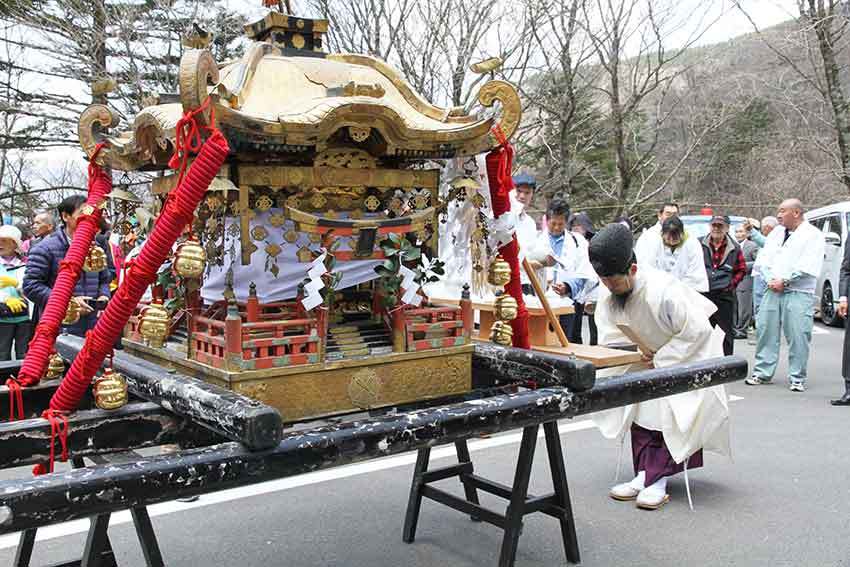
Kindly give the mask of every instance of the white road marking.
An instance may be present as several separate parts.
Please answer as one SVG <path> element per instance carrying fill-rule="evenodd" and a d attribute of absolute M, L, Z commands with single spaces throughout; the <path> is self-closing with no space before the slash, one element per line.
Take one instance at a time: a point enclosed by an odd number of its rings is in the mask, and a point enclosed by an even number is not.
<path fill-rule="evenodd" d="M 174 501 L 148 506 L 148 512 L 152 518 L 232 501 L 360 475 L 414 464 L 416 460 L 416 452 L 367 461 L 359 464 L 347 465 L 306 474 L 203 495 L 197 502 L 183 503 Z M 89 519 L 83 519 L 39 528 L 35 541 L 43 541 L 87 532 L 89 528 Z M 522 438 L 522 432 L 499 435 L 484 439 L 471 439 L 468 444 L 470 453 L 511 444 L 518 444 Z M 591 419 L 576 422 L 568 421 L 559 425 L 558 429 L 561 434 L 586 430 L 595 427 Z M 453 444 L 431 450 L 431 460 L 456 457 Z M 0 536 L 0 550 L 16 547 L 19 542 L 19 533 L 11 533 Z M 132 518 L 128 510 L 112 514 L 109 526 L 115 526 L 131 522 Z M 729 395 L 729 402 L 745 399 L 739 396 Z M 538 438 L 544 438 L 542 428 L 538 434 Z"/>

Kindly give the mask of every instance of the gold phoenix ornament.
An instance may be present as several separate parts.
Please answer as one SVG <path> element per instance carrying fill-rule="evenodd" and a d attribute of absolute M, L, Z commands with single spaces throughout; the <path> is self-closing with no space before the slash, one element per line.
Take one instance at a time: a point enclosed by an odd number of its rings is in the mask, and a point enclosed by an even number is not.
<path fill-rule="evenodd" d="M 48 380 L 58 378 L 62 376 L 65 370 L 65 363 L 61 356 L 57 353 L 55 353 L 50 357 L 47 370 L 44 378 Z"/>
<path fill-rule="evenodd" d="M 501 255 L 500 255 L 490 264 L 487 277 L 488 283 L 493 286 L 502 287 L 508 283 L 511 279 L 512 271 L 509 263 L 503 259 Z"/>
<path fill-rule="evenodd" d="M 146 340 L 149 345 L 154 348 L 162 348 L 167 338 L 170 324 L 170 319 L 167 311 L 160 301 L 155 301 L 141 310 L 139 322 L 139 332 Z"/>
<path fill-rule="evenodd" d="M 510 346 L 512 343 L 513 331 L 509 323 L 500 320 L 495 322 L 491 328 L 490 339 L 493 342 L 503 346 Z"/>
<path fill-rule="evenodd" d="M 126 379 L 110 367 L 104 371 L 102 376 L 95 381 L 93 390 L 94 394 L 95 402 L 98 408 L 106 410 L 115 410 L 120 408 L 127 404 L 128 400 L 128 389 Z"/>
<path fill-rule="evenodd" d="M 206 253 L 195 238 L 191 237 L 179 246 L 175 253 L 174 270 L 180 277 L 192 279 L 200 278 L 204 271 L 206 263 Z"/>
<path fill-rule="evenodd" d="M 99 272 L 107 268 L 107 259 L 106 254 L 102 248 L 93 242 L 84 261 L 83 266 L 83 270 L 87 272 Z"/>

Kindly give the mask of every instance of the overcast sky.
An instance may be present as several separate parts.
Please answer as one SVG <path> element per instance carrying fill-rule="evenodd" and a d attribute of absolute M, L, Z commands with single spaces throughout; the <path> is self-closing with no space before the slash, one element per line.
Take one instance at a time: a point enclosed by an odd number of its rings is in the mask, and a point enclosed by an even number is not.
<path fill-rule="evenodd" d="M 736 36 L 751 32 L 753 27 L 735 6 L 734 0 L 679 0 L 678 4 L 685 14 L 709 5 L 714 7 L 712 14 L 719 19 L 700 40 L 699 44 L 708 44 L 721 42 Z M 740 3 L 761 28 L 768 27 L 793 18 L 797 15 L 797 0 L 740 0 Z M 232 9 L 248 16 L 260 18 L 265 12 L 261 0 L 226 0 L 225 4 L 229 5 Z M 298 14 L 305 14 L 307 2 L 303 0 L 291 0 L 292 9 Z"/>

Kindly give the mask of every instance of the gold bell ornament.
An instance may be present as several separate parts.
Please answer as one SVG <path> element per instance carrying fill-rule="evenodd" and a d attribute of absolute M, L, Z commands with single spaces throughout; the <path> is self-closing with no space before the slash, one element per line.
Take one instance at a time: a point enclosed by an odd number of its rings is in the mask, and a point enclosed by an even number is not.
<path fill-rule="evenodd" d="M 65 370 L 65 363 L 62 357 L 58 353 L 54 353 L 50 358 L 47 370 L 45 375 L 45 379 L 49 380 L 62 377 Z"/>
<path fill-rule="evenodd" d="M 518 304 L 515 298 L 510 295 L 505 293 L 496 298 L 495 303 L 495 317 L 502 321 L 510 321 L 515 319 L 518 314 Z"/>
<path fill-rule="evenodd" d="M 510 265 L 501 255 L 498 255 L 494 261 L 490 264 L 487 277 L 488 284 L 498 287 L 502 287 L 510 281 L 512 273 Z"/>
<path fill-rule="evenodd" d="M 155 300 L 151 304 L 143 308 L 140 313 L 138 333 L 147 341 L 148 345 L 154 348 L 163 348 L 168 335 L 170 324 L 170 318 L 168 312 L 159 300 Z"/>
<path fill-rule="evenodd" d="M 84 261 L 83 266 L 83 270 L 87 272 L 99 272 L 105 270 L 107 267 L 107 259 L 106 254 L 102 248 L 93 242 Z"/>
<path fill-rule="evenodd" d="M 79 306 L 73 298 L 69 302 L 66 312 L 65 316 L 61 323 L 64 325 L 71 325 L 76 323 L 80 320 L 81 314 Z"/>
<path fill-rule="evenodd" d="M 494 323 L 491 329 L 490 340 L 495 343 L 504 346 L 510 346 L 512 343 L 513 331 L 509 323 L 500 320 Z"/>
<path fill-rule="evenodd" d="M 205 270 L 206 258 L 206 254 L 203 248 L 198 241 L 194 237 L 190 237 L 178 247 L 175 253 L 174 265 L 174 269 L 178 276 L 184 278 L 193 279 L 200 278 Z"/>
<path fill-rule="evenodd" d="M 96 380 L 93 386 L 95 402 L 98 408 L 106 410 L 112 410 L 119 409 L 128 403 L 128 389 L 126 379 L 119 373 L 109 367 L 104 372 L 102 376 Z"/>

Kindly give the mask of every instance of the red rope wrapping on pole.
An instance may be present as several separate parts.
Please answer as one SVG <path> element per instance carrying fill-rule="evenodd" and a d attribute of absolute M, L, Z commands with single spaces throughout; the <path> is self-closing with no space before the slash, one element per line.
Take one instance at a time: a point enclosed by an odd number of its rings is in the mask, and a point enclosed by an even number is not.
<path fill-rule="evenodd" d="M 93 377 L 112 348 L 148 286 L 155 281 L 158 269 L 170 254 L 173 245 L 182 232 L 184 227 L 191 222 L 196 208 L 228 155 L 229 149 L 226 139 L 216 128 L 208 128 L 213 133 L 202 146 L 199 153 L 184 178 L 169 196 L 152 232 L 142 248 L 139 256 L 128 264 L 126 276 L 94 327 L 87 335 L 83 346 L 50 402 L 50 408 L 58 410 L 71 411 L 76 408 L 91 383 Z M 206 109 L 206 105 L 185 115 L 177 127 L 178 131 L 197 129 L 197 125 L 186 125 L 184 121 L 194 122 L 196 114 Z M 188 158 L 189 148 L 177 147 L 181 162 L 181 170 L 185 170 L 185 163 Z"/>
<path fill-rule="evenodd" d="M 27 353 L 16 380 L 20 386 L 26 387 L 38 384 L 45 372 L 58 334 L 74 290 L 81 273 L 83 264 L 99 227 L 102 211 L 99 205 L 112 189 L 112 178 L 95 161 L 104 144 L 100 142 L 90 158 L 88 170 L 88 194 L 86 204 L 91 206 L 94 211 L 90 214 L 84 214 L 78 219 L 73 239 L 64 259 L 60 263 L 59 270 L 49 298 L 28 347 Z"/>
<path fill-rule="evenodd" d="M 509 193 L 513 186 L 511 174 L 514 151 L 498 125 L 494 130 L 495 135 L 501 144 L 499 148 L 492 150 L 486 157 L 486 163 L 492 208 L 495 218 L 510 211 L 510 204 Z M 511 279 L 504 289 L 518 302 L 518 315 L 511 323 L 513 334 L 513 347 L 530 349 L 529 325 L 529 315 L 523 297 L 521 285 L 518 241 L 514 235 L 511 242 L 501 247 L 498 251 L 511 267 Z"/>

